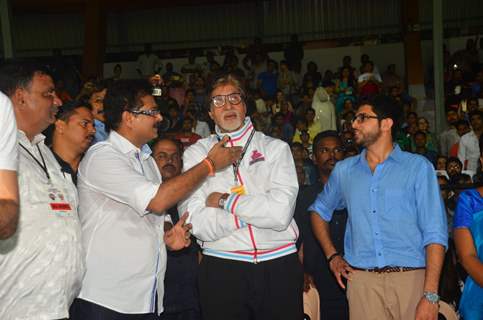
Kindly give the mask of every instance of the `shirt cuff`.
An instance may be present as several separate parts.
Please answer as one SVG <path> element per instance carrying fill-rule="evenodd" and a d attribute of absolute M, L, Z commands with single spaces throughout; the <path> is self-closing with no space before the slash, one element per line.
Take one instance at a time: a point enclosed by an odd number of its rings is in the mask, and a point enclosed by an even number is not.
<path fill-rule="evenodd" d="M 322 219 L 328 222 L 330 222 L 332 218 L 332 213 L 325 205 L 320 202 L 316 201 L 308 208 L 308 211 L 312 211 L 317 213 Z"/>
<path fill-rule="evenodd" d="M 227 198 L 224 205 L 224 210 L 233 214 L 235 214 L 235 211 L 240 199 L 241 195 L 240 195 L 236 193 L 231 193 Z"/>
<path fill-rule="evenodd" d="M 224 210 L 234 215 L 235 217 L 235 224 L 238 230 L 239 229 L 247 226 L 247 224 L 238 218 L 235 213 L 236 208 L 239 203 L 239 202 L 241 195 L 240 195 L 236 193 L 231 193 L 227 198 L 224 205 Z"/>
<path fill-rule="evenodd" d="M 139 214 L 141 217 L 152 212 L 147 210 L 148 206 L 151 201 L 157 194 L 159 188 L 159 184 L 149 183 L 138 187 L 134 189 L 133 193 L 134 193 L 135 200 L 134 203 L 138 207 L 134 208 Z"/>
<path fill-rule="evenodd" d="M 18 171 L 18 161 L 16 157 L 13 159 L 1 159 L 0 157 L 0 170 Z"/>
<path fill-rule="evenodd" d="M 430 233 L 426 235 L 424 235 L 423 242 L 423 247 L 425 247 L 431 244 L 438 244 L 444 246 L 446 250 L 448 247 L 448 238 L 438 233 Z"/>

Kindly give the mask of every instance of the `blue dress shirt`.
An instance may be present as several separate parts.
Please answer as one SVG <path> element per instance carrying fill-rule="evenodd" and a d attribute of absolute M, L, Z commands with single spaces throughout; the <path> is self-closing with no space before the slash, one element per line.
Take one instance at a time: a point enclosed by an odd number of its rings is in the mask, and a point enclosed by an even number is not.
<path fill-rule="evenodd" d="M 96 119 L 94 119 L 94 126 L 96 130 L 95 136 L 92 142 L 92 144 L 94 144 L 98 142 L 101 142 L 107 139 L 109 134 L 107 133 L 105 124 L 102 122 Z"/>
<path fill-rule="evenodd" d="M 433 165 L 422 156 L 402 151 L 396 144 L 394 149 L 385 161 L 377 165 L 373 173 L 366 159 L 366 149 L 359 155 L 338 162 L 323 190 L 309 209 L 317 213 L 326 221 L 330 221 L 335 209 L 348 208 L 348 218 L 344 244 L 344 257 L 350 265 L 361 268 L 369 268 L 389 266 L 425 267 L 425 247 L 429 244 L 440 244 L 447 247 L 448 234 L 445 211 Z"/>

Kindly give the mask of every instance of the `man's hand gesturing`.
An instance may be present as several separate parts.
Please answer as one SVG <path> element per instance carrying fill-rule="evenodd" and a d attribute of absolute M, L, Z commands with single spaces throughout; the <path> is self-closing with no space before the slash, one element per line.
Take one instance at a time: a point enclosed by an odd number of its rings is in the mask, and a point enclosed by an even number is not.
<path fill-rule="evenodd" d="M 229 140 L 229 136 L 224 136 L 222 140 L 215 144 L 208 153 L 207 157 L 212 160 L 215 167 L 215 171 L 222 169 L 233 163 L 239 159 L 242 151 L 242 147 L 225 147 L 225 145 Z"/>
<path fill-rule="evenodd" d="M 191 224 L 186 224 L 186 221 L 189 215 L 186 211 L 172 228 L 165 232 L 164 237 L 164 241 L 169 250 L 176 251 L 184 248 L 189 246 L 191 242 L 190 237 L 191 236 L 190 231 L 192 227 Z"/>

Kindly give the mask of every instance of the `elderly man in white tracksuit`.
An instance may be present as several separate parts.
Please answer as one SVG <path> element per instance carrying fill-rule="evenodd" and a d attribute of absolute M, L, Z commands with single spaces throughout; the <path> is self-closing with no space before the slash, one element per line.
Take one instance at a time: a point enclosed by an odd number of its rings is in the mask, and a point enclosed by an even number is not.
<path fill-rule="evenodd" d="M 184 171 L 189 169 L 207 156 L 207 151 L 225 135 L 231 137 L 227 145 L 243 147 L 242 158 L 231 166 L 212 175 L 184 201 L 180 205 L 180 212 L 189 211 L 192 232 L 199 242 L 203 251 L 203 257 L 200 268 L 199 283 L 201 306 L 203 318 L 212 320 L 263 319 L 295 320 L 303 318 L 303 271 L 297 256 L 296 242 L 299 232 L 293 216 L 298 187 L 295 168 L 289 146 L 283 141 L 269 137 L 255 130 L 250 120 L 246 115 L 246 106 L 244 100 L 244 91 L 238 79 L 227 73 L 214 80 L 209 98 L 209 113 L 216 125 L 216 134 L 201 140 L 187 149 L 184 154 Z"/>

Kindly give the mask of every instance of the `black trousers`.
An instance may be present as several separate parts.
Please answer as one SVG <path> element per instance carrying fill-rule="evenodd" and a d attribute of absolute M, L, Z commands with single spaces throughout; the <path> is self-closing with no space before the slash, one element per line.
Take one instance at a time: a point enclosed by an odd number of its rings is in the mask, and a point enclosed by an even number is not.
<path fill-rule="evenodd" d="M 193 309 L 191 310 L 187 310 L 175 313 L 165 313 L 161 314 L 159 319 L 162 320 L 201 320 L 201 316 L 199 310 L 195 310 Z"/>
<path fill-rule="evenodd" d="M 144 314 L 123 314 L 104 307 L 88 301 L 80 299 L 75 299 L 70 309 L 70 320 L 157 320 L 158 316 L 154 313 Z"/>
<path fill-rule="evenodd" d="M 303 320 L 303 270 L 296 253 L 280 258 L 255 264 L 244 262 L 222 259 L 208 256 L 204 256 L 201 263 L 199 273 L 199 284 L 201 308 L 203 319 L 214 320 Z"/>

